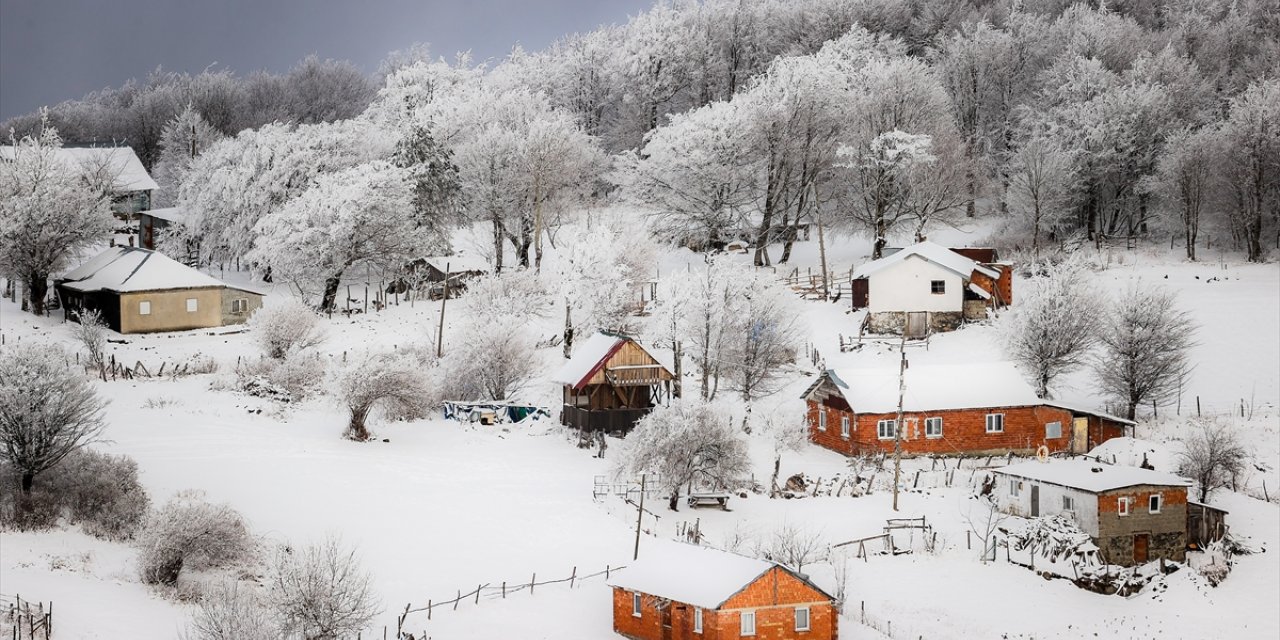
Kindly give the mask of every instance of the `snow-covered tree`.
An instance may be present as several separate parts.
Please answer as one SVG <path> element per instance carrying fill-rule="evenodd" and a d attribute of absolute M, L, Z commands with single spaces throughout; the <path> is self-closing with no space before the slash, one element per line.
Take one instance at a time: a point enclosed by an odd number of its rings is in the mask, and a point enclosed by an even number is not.
<path fill-rule="evenodd" d="M 562 231 L 559 236 L 556 273 L 565 310 L 564 350 L 566 357 L 570 354 L 575 335 L 587 335 L 597 329 L 627 331 L 627 320 L 638 291 L 637 286 L 652 272 L 654 261 L 654 246 L 643 229 L 629 228 L 621 221 L 600 221 L 589 227 L 575 225 Z"/>
<path fill-rule="evenodd" d="M 20 480 L 19 489 L 23 495 L 29 495 L 36 476 L 56 465 L 68 455 L 95 440 L 104 428 L 102 414 L 105 404 L 82 375 L 68 368 L 66 355 L 55 346 L 30 341 L 0 350 L 0 456 L 15 468 Z"/>
<path fill-rule="evenodd" d="M 442 364 L 444 380 L 442 384 L 451 396 L 447 399 L 468 400 L 499 400 L 512 399 L 529 385 L 542 368 L 536 357 L 535 340 L 524 321 L 514 316 L 497 313 L 478 317 L 455 330 L 450 336 Z M 472 297 L 472 305 L 487 303 Z M 502 305 L 504 301 L 493 301 L 488 304 Z"/>
<path fill-rule="evenodd" d="M 1280 207 L 1280 158 L 1280 80 L 1273 79 L 1253 83 L 1242 95 L 1232 101 L 1228 118 L 1223 126 L 1222 133 L 1230 153 L 1225 154 L 1224 168 L 1227 180 L 1234 190 L 1234 202 L 1249 261 L 1256 262 L 1263 260 L 1262 247 L 1263 229 L 1267 211 L 1271 213 L 1273 225 L 1280 224 L 1277 213 Z"/>
<path fill-rule="evenodd" d="M 209 124 L 190 103 L 181 113 L 164 127 L 160 141 L 160 155 L 152 173 L 160 188 L 154 196 L 155 208 L 173 206 L 177 202 L 179 187 L 186 177 L 195 158 L 224 137 L 221 132 Z"/>
<path fill-rule="evenodd" d="M 1213 200 L 1219 164 L 1223 160 L 1220 151 L 1220 133 L 1215 127 L 1194 131 L 1184 128 L 1169 135 L 1165 151 L 1160 160 L 1153 187 L 1173 218 L 1178 221 L 1184 236 L 1184 242 L 1187 260 L 1196 261 L 1197 240 L 1202 218 L 1202 212 Z"/>
<path fill-rule="evenodd" d="M 267 576 L 268 602 L 279 617 L 284 638 L 327 639 L 350 638 L 359 635 L 382 610 L 374 592 L 370 574 L 363 569 L 354 549 L 347 548 L 338 538 L 331 537 L 320 543 L 301 548 L 282 546 L 277 549 Z"/>
<path fill-rule="evenodd" d="M 289 298 L 279 303 L 258 309 L 249 319 L 247 324 L 255 341 L 267 357 L 281 361 L 290 354 L 306 350 L 323 343 L 327 337 L 324 327 L 320 324 L 321 318 L 310 308 L 293 298 Z"/>
<path fill-rule="evenodd" d="M 1194 430 L 1183 439 L 1184 451 L 1180 452 L 1180 473 L 1195 480 L 1200 502 L 1205 503 L 1212 492 L 1218 489 L 1233 486 L 1237 476 L 1245 470 L 1249 453 L 1234 429 L 1224 421 L 1209 419 L 1194 419 L 1189 426 Z"/>
<path fill-rule="evenodd" d="M 185 640 L 280 640 L 282 632 L 273 613 L 255 590 L 228 580 L 207 585 L 201 595 L 187 627 Z"/>
<path fill-rule="evenodd" d="M 911 196 L 912 173 L 926 171 L 938 161 L 932 152 L 932 139 L 929 135 L 909 133 L 895 129 L 878 135 L 864 147 L 848 145 L 841 146 L 837 153 L 845 160 L 839 165 L 848 169 L 852 179 L 851 189 L 855 194 L 849 214 L 855 225 L 869 232 L 873 238 L 872 260 L 881 257 L 890 235 L 911 217 L 906 203 Z"/>
<path fill-rule="evenodd" d="M 772 412 L 763 414 L 753 412 L 748 419 L 753 432 L 763 433 L 770 441 L 773 451 L 773 468 L 770 483 L 770 497 L 775 498 L 781 496 L 781 488 L 778 483 L 783 453 L 801 450 L 810 440 L 810 425 L 804 411 L 803 403 L 797 401 L 787 402 Z"/>
<path fill-rule="evenodd" d="M 439 232 L 461 221 L 462 194 L 458 168 L 453 162 L 452 152 L 438 142 L 426 126 L 414 125 L 397 144 L 393 160 L 396 165 L 406 170 L 412 191 L 412 201 L 417 220 L 417 226 Z"/>
<path fill-rule="evenodd" d="M 1006 169 L 1009 181 L 1005 196 L 1005 204 L 1010 212 L 1031 231 L 1033 259 L 1039 260 L 1040 238 L 1043 229 L 1052 229 L 1071 214 L 1076 180 L 1073 154 L 1054 139 L 1043 136 L 1034 136 L 1020 145 Z"/>
<path fill-rule="evenodd" d="M 349 411 L 349 422 L 343 437 L 360 442 L 369 440 L 371 435 L 366 424 L 372 412 L 380 403 L 392 403 L 402 406 L 413 406 L 423 402 L 429 397 L 429 388 L 423 375 L 424 363 L 414 354 L 406 352 L 370 353 L 363 356 L 358 356 L 338 373 L 336 386 L 338 398 Z"/>
<path fill-rule="evenodd" d="M 102 319 L 101 313 L 95 309 L 81 309 L 78 314 L 78 322 L 73 331 L 75 338 L 85 350 L 87 366 L 93 368 L 105 380 L 107 338 L 110 330 Z"/>
<path fill-rule="evenodd" d="M 1030 377 L 1039 397 L 1048 398 L 1051 386 L 1057 378 L 1086 364 L 1092 347 L 1097 341 L 1096 315 L 1100 310 L 1101 305 L 1084 261 L 1069 260 L 1044 268 L 1043 275 L 1035 280 L 1034 286 L 1024 287 L 1019 302 L 1000 323 L 1005 348 L 1011 360 L 1018 364 Z"/>
<path fill-rule="evenodd" d="M 741 393 L 746 403 L 775 392 L 786 378 L 785 366 L 795 361 L 796 355 L 803 346 L 806 333 L 797 308 L 795 295 L 769 271 L 751 270 L 726 283 L 725 295 L 718 298 L 728 307 L 725 311 L 728 321 L 723 334 L 725 347 L 720 357 L 728 387 Z"/>
<path fill-rule="evenodd" d="M 707 402 L 693 399 L 681 399 L 667 406 L 658 407 L 638 422 L 635 428 L 624 440 L 618 460 L 617 473 L 636 477 L 644 473 L 658 473 L 670 494 L 669 509 L 678 510 L 680 492 L 687 486 L 705 485 L 717 488 L 730 488 L 750 472 L 750 461 L 745 440 L 730 416 Z"/>
<path fill-rule="evenodd" d="M 1094 363 L 1094 370 L 1100 390 L 1118 400 L 1126 406 L 1125 418 L 1134 419 L 1139 404 L 1165 400 L 1180 390 L 1192 370 L 1189 351 L 1194 344 L 1196 324 L 1189 313 L 1179 308 L 1177 295 L 1169 290 L 1147 284 L 1132 286 L 1109 305 L 1102 315 L 1099 338 L 1102 349 Z"/>
<path fill-rule="evenodd" d="M 37 136 L 14 140 L 12 157 L 0 162 L 0 274 L 24 285 L 27 298 L 23 305 L 36 315 L 44 315 L 50 276 L 68 267 L 81 252 L 104 241 L 114 222 L 111 213 L 110 176 L 69 165 L 57 156 L 62 143 L 57 131 L 46 125 Z"/>
<path fill-rule="evenodd" d="M 138 551 L 138 570 L 144 583 L 159 585 L 173 585 L 183 569 L 197 570 L 205 568 L 226 566 L 244 559 L 252 549 L 253 541 L 243 517 L 228 504 L 209 503 L 200 492 L 186 491 L 178 494 L 164 506 L 148 515 L 135 541 Z"/>
<path fill-rule="evenodd" d="M 313 187 L 263 219 L 255 227 L 258 238 L 249 258 L 259 264 L 270 267 L 275 277 L 293 282 L 302 292 L 320 291 L 319 308 L 328 311 L 334 310 L 342 277 L 354 266 L 397 270 L 415 258 L 429 254 L 445 245 L 444 226 L 428 225 L 416 215 L 408 171 L 385 161 L 374 161 L 318 177 Z"/>

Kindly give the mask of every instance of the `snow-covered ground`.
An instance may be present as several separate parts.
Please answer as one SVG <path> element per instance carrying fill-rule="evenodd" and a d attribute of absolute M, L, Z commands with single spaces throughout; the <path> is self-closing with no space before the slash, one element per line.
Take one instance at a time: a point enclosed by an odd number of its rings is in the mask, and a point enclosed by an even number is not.
<path fill-rule="evenodd" d="M 610 471 L 610 461 L 578 448 L 557 425 L 502 427 L 465 426 L 441 420 L 373 425 L 377 439 L 366 444 L 342 440 L 345 413 L 327 397 L 287 406 L 227 391 L 219 381 L 255 349 L 247 333 L 218 330 L 129 337 L 111 347 L 116 359 L 154 369 L 205 354 L 220 363 L 219 374 L 96 383 L 110 402 L 106 440 L 95 447 L 135 458 L 155 504 L 184 489 L 202 489 L 212 500 L 232 503 L 266 541 L 308 542 L 336 534 L 357 547 L 385 608 L 371 636 L 406 607 L 448 600 L 481 586 L 561 578 L 627 564 L 634 544 L 635 509 L 614 497 L 593 499 L 593 479 Z M 961 469 L 949 488 L 927 460 L 907 461 L 907 474 L 923 469 L 921 489 L 906 493 L 896 514 L 884 489 L 863 497 L 735 498 L 731 510 L 666 511 L 661 503 L 644 520 L 645 529 L 667 539 L 693 520 L 713 543 L 723 543 L 745 532 L 766 534 L 786 525 L 810 531 L 833 543 L 881 533 L 885 518 L 925 516 L 938 533 L 938 551 L 850 560 L 848 608 L 840 626 L 846 637 L 941 638 L 1280 638 L 1280 571 L 1274 559 L 1280 540 L 1280 269 L 1275 264 L 1249 265 L 1231 256 L 1190 265 L 1160 250 L 1104 252 L 1098 282 L 1114 292 L 1135 283 L 1173 288 L 1200 325 L 1194 374 L 1178 406 L 1159 407 L 1159 418 L 1141 423 L 1136 440 L 1110 446 L 1106 454 L 1139 462 L 1143 452 L 1163 471 L 1176 464 L 1177 439 L 1196 409 L 1236 423 L 1248 437 L 1255 464 L 1239 493 L 1220 490 L 1210 501 L 1230 511 L 1229 525 L 1265 553 L 1241 557 L 1229 578 L 1216 588 L 1191 570 L 1177 571 L 1130 598 L 1095 594 L 1001 561 L 984 565 L 966 544 L 969 468 Z M 173 638 L 184 625 L 189 606 L 159 597 L 137 582 L 128 546 L 102 542 L 71 529 L 44 533 L 0 533 L 0 593 L 55 603 L 57 638 Z M 481 600 L 407 616 L 406 629 L 433 638 L 610 638 L 610 596 L 603 577 Z M 336 361 L 348 351 L 434 342 L 440 304 L 419 303 L 328 322 L 330 338 L 321 350 Z M 838 335 L 855 335 L 859 319 L 844 302 L 804 302 L 812 343 L 830 368 L 896 364 L 897 353 L 878 346 L 841 354 Z M 913 364 L 942 364 L 1004 360 L 993 326 L 979 324 L 933 337 L 928 348 L 909 351 Z M 71 344 L 70 331 L 58 318 L 34 318 L 0 301 L 0 331 L 6 343 L 40 339 Z M 782 473 L 829 479 L 848 472 L 842 456 L 811 446 L 783 456 Z M 834 270 L 845 272 L 868 253 L 866 242 L 837 239 L 828 253 Z M 1069 376 L 1061 400 L 1100 407 L 1087 371 Z M 762 404 L 792 403 L 812 379 L 813 367 L 799 366 L 789 385 Z M 702 258 L 682 250 L 663 255 L 659 273 L 699 268 Z M 771 471 L 770 446 L 757 435 L 751 444 L 758 479 Z M 816 266 L 816 242 L 798 243 L 790 268 Z M 528 398 L 552 406 L 559 389 L 544 379 Z M 805 568 L 821 585 L 833 584 L 832 568 L 819 563 Z M 982 230 L 935 236 L 943 244 L 967 242 Z M 542 350 L 547 376 L 560 363 L 558 347 Z M 447 327 L 467 314 L 467 305 L 450 303 Z M 268 290 L 268 305 L 289 293 L 279 286 Z M 558 323 L 547 318 L 544 334 L 554 335 Z"/>

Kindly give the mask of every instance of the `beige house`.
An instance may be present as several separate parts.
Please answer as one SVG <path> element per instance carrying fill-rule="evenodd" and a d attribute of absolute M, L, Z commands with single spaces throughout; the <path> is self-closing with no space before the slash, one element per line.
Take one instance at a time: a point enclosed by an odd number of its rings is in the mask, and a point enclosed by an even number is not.
<path fill-rule="evenodd" d="M 106 250 L 56 281 L 56 290 L 67 318 L 77 320 L 81 310 L 96 309 L 110 328 L 120 333 L 142 333 L 185 330 L 241 324 L 262 304 L 262 294 L 229 285 L 156 252 L 140 248 L 116 246 Z"/>

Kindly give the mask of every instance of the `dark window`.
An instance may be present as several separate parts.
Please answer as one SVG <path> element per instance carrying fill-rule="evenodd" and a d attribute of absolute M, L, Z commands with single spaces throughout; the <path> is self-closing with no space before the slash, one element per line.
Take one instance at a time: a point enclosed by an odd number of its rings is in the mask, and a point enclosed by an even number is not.
<path fill-rule="evenodd" d="M 932 280 L 931 283 L 931 294 L 945 294 L 945 281 L 941 280 Z"/>

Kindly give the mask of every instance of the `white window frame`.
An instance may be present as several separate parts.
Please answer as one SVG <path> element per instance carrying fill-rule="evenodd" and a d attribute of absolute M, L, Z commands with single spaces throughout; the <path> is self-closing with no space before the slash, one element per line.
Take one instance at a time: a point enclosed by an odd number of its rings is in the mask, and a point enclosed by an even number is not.
<path fill-rule="evenodd" d="M 897 431 L 897 427 L 896 420 L 893 419 L 877 420 L 877 438 L 881 440 L 893 440 Z M 888 435 L 885 435 L 885 428 L 887 424 L 890 431 Z"/>
<path fill-rule="evenodd" d="M 821 431 L 827 431 L 827 413 L 825 408 L 820 406 L 818 416 L 818 429 Z"/>
<path fill-rule="evenodd" d="M 943 437 L 944 432 L 943 417 L 929 417 L 925 419 L 925 430 L 926 438 L 930 438 L 934 439 Z M 935 434 L 931 428 L 931 424 L 936 424 L 937 428 Z"/>
<path fill-rule="evenodd" d="M 1020 495 L 1021 485 L 1021 481 L 1014 479 L 1010 479 L 1010 496 L 1017 497 Z"/>
<path fill-rule="evenodd" d="M 1004 426 L 1005 414 L 1001 413 L 992 413 L 986 414 L 985 421 L 985 432 L 989 434 L 1004 433 Z M 998 423 L 998 429 L 993 429 L 993 423 Z M 996 420 L 992 419 L 999 418 Z"/>
<path fill-rule="evenodd" d="M 693 632 L 699 634 L 703 633 L 704 620 L 703 617 L 704 616 L 702 608 L 694 608 L 693 628 Z"/>
<path fill-rule="evenodd" d="M 1161 493 L 1153 493 L 1148 496 L 1148 510 L 1150 514 L 1160 514 L 1163 506 L 1163 498 Z M 1154 500 L 1155 510 L 1150 508 Z"/>
<path fill-rule="evenodd" d="M 1045 424 L 1045 439 L 1059 439 L 1063 437 L 1063 424 L 1059 421 L 1050 422 Z M 1056 426 L 1056 435 L 1051 435 L 1054 431 L 1050 428 Z"/>
<path fill-rule="evenodd" d="M 186 306 L 186 311 L 189 313 L 194 313 L 198 311 L 198 298 L 187 298 L 185 302 Z"/>
<path fill-rule="evenodd" d="M 642 616 L 642 595 L 638 592 L 633 592 L 633 611 L 632 616 L 638 618 Z"/>
<path fill-rule="evenodd" d="M 236 298 L 232 300 L 231 312 L 235 315 L 241 315 L 245 313 L 247 309 L 247 298 Z"/>
<path fill-rule="evenodd" d="M 743 611 L 740 615 L 740 636 L 756 636 L 756 611 Z"/>
<path fill-rule="evenodd" d="M 1062 507 L 1064 512 L 1075 513 L 1075 501 L 1074 497 L 1066 495 L 1062 495 Z"/>
<path fill-rule="evenodd" d="M 851 432 L 850 422 L 850 417 L 844 414 L 841 418 L 841 433 L 842 437 L 846 439 L 850 438 Z"/>
<path fill-rule="evenodd" d="M 795 608 L 795 631 L 809 631 L 811 628 L 811 614 L 809 606 L 799 606 Z M 801 613 L 802 611 L 804 620 L 803 625 L 801 623 Z"/>
<path fill-rule="evenodd" d="M 143 300 L 139 302 L 138 312 L 140 316 L 144 316 L 151 315 L 151 302 L 148 300 Z"/>
<path fill-rule="evenodd" d="M 1131 506 L 1131 498 L 1126 496 L 1118 498 L 1118 515 L 1122 517 L 1128 516 L 1130 514 Z"/>

